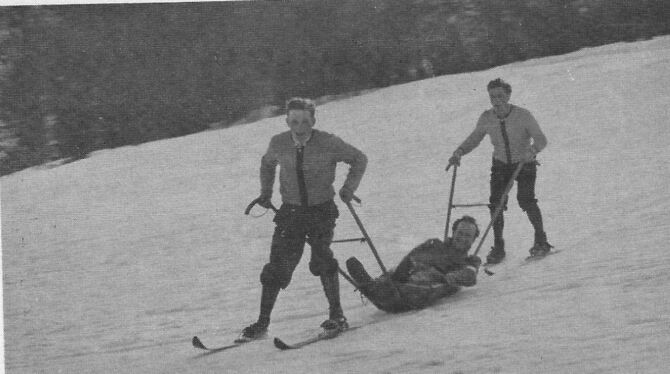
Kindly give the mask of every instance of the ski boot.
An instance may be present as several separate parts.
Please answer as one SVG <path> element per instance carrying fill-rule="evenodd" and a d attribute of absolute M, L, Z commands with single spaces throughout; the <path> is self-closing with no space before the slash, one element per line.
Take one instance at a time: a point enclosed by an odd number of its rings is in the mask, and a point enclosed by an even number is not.
<path fill-rule="evenodd" d="M 337 305 L 338 306 L 331 306 L 329 313 L 329 318 L 320 325 L 324 330 L 326 332 L 334 332 L 338 333 L 345 330 L 349 327 L 347 320 L 344 315 L 341 306 Z"/>
<path fill-rule="evenodd" d="M 262 338 L 266 336 L 268 331 L 269 321 L 263 320 L 258 321 L 243 329 L 243 330 L 239 338 L 235 340 L 236 343 L 245 342 Z"/>
<path fill-rule="evenodd" d="M 553 247 L 552 245 L 545 241 L 546 242 L 538 242 L 534 243 L 533 247 L 529 250 L 531 258 L 532 257 L 543 257 L 547 255 Z"/>
<path fill-rule="evenodd" d="M 336 317 L 332 317 L 325 321 L 320 325 L 326 332 L 334 331 L 341 332 L 349 328 L 349 326 L 346 317 L 343 316 L 345 315 L 341 315 Z"/>
<path fill-rule="evenodd" d="M 501 262 L 505 258 L 506 254 L 504 248 L 504 240 L 496 240 L 494 245 L 491 250 L 487 256 L 486 261 L 487 259 L 487 264 L 497 264 Z"/>

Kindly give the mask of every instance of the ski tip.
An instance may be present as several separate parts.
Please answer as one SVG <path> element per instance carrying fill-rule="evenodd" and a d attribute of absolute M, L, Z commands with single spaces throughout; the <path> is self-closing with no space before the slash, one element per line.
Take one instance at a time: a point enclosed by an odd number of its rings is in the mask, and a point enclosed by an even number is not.
<path fill-rule="evenodd" d="M 274 343 L 275 347 L 282 350 L 286 350 L 292 348 L 287 344 L 282 341 L 282 340 L 277 337 L 274 338 Z"/>
<path fill-rule="evenodd" d="M 527 262 L 530 262 L 540 260 L 549 256 L 557 253 L 561 251 L 559 250 L 552 250 L 543 255 L 532 255 L 525 258 L 526 263 Z"/>
<path fill-rule="evenodd" d="M 192 339 L 192 345 L 196 348 L 203 349 L 207 349 L 202 343 L 198 337 L 196 336 L 195 335 Z"/>

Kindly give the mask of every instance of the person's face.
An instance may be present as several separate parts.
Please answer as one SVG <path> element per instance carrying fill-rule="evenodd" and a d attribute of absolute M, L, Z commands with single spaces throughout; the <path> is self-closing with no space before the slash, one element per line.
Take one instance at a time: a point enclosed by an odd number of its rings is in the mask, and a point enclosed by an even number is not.
<path fill-rule="evenodd" d="M 505 106 L 508 102 L 510 98 L 510 94 L 509 94 L 501 87 L 496 87 L 489 90 L 488 91 L 491 103 L 494 108 L 500 108 Z"/>
<path fill-rule="evenodd" d="M 290 129 L 295 135 L 300 136 L 307 135 L 311 130 L 315 123 L 315 119 L 308 110 L 289 110 L 286 120 L 288 125 Z"/>
<path fill-rule="evenodd" d="M 472 245 L 476 237 L 476 233 L 477 229 L 475 225 L 469 222 L 462 222 L 457 225 L 455 232 L 453 234 L 453 240 L 456 248 L 463 251 L 467 251 Z"/>

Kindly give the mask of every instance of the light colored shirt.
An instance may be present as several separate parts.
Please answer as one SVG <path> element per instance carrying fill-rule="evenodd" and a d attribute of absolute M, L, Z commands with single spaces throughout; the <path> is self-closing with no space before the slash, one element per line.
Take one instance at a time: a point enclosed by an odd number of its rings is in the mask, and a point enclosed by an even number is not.
<path fill-rule="evenodd" d="M 317 130 L 312 130 L 312 134 L 304 146 L 303 153 L 303 170 L 308 202 L 308 206 L 318 205 L 332 199 L 335 194 L 333 185 L 335 178 L 337 162 L 343 162 L 349 164 L 350 168 L 343 186 L 355 192 L 358 187 L 365 171 L 367 164 L 367 158 L 361 151 L 345 142 L 338 137 L 329 133 Z M 282 202 L 295 205 L 301 205 L 301 200 L 297 170 L 297 148 L 291 131 L 287 131 L 274 136 L 271 140 L 267 150 L 262 158 L 260 171 L 261 195 L 272 196 L 276 167 L 280 165 L 279 180 Z"/>
<path fill-rule="evenodd" d="M 493 153 L 493 158 L 508 164 L 508 150 L 512 163 L 519 162 L 524 154 L 531 150 L 531 145 L 537 154 L 547 146 L 547 140 L 536 120 L 528 110 L 511 104 L 511 110 L 507 117 L 503 119 L 505 123 L 505 128 L 507 136 L 507 142 L 503 135 L 501 123 L 501 119 L 498 118 L 493 109 L 486 110 L 481 115 L 474 130 L 459 147 L 463 152 L 464 156 L 478 146 L 487 133 L 494 148 Z"/>

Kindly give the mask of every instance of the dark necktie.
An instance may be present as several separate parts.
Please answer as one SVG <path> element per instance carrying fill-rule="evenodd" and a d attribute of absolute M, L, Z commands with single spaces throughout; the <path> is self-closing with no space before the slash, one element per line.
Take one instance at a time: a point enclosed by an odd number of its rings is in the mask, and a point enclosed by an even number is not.
<path fill-rule="evenodd" d="M 500 118 L 501 117 L 498 118 L 500 122 L 501 130 L 502 135 L 504 143 L 506 156 L 507 160 L 507 164 L 510 165 L 512 164 L 512 159 L 510 147 L 509 139 L 506 127 L 505 119 L 511 114 L 513 107 L 512 108 L 511 106 L 509 111 L 504 117 Z"/>
<path fill-rule="evenodd" d="M 301 205 L 307 208 L 308 202 L 307 189 L 304 174 L 303 166 L 304 146 L 297 146 L 296 149 L 297 154 L 296 155 L 296 171 L 297 175 L 299 192 L 301 199 Z"/>
<path fill-rule="evenodd" d="M 500 119 L 500 123 L 503 140 L 504 141 L 505 151 L 507 159 L 507 164 L 510 165 L 512 164 L 512 159 L 509 141 L 508 134 L 506 128 L 506 124 L 504 119 Z"/>

